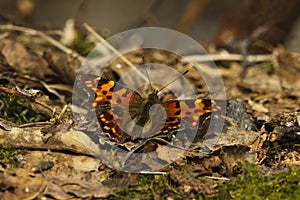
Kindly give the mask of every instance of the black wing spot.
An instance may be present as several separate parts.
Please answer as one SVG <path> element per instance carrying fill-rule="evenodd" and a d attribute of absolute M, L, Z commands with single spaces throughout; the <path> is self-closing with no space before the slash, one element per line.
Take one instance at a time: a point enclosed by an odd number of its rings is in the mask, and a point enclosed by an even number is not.
<path fill-rule="evenodd" d="M 175 105 L 175 108 L 180 108 L 180 103 L 177 101 Z"/>
<path fill-rule="evenodd" d="M 181 111 L 177 111 L 176 110 L 175 115 L 180 115 L 181 113 Z"/>
<path fill-rule="evenodd" d="M 111 92 L 115 91 L 114 90 L 114 87 L 112 87 L 108 90 Z"/>

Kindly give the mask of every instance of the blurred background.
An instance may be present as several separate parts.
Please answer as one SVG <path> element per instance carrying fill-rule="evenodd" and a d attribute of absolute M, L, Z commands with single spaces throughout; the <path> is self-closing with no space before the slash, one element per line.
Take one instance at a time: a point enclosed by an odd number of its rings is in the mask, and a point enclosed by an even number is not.
<path fill-rule="evenodd" d="M 300 4 L 300 0 L 291 0 L 288 2 L 280 0 L 276 0 L 272 1 L 268 0 L 245 0 L 241 1 L 231 0 L 224 1 L 214 0 L 128 0 L 124 1 L 116 0 L 8 0 L 0 0 L 0 6 L 1 24 L 6 23 L 9 21 L 18 25 L 23 25 L 38 29 L 63 29 L 68 19 L 74 19 L 78 27 L 83 21 L 89 24 L 105 37 L 133 28 L 144 26 L 156 26 L 174 29 L 185 33 L 201 43 L 203 46 L 213 43 L 218 47 L 226 47 L 231 46 L 230 50 L 234 51 L 239 49 L 240 41 L 249 40 L 250 42 L 259 40 L 263 40 L 269 45 L 285 44 L 286 49 L 294 51 L 300 51 L 300 23 L 298 11 Z"/>

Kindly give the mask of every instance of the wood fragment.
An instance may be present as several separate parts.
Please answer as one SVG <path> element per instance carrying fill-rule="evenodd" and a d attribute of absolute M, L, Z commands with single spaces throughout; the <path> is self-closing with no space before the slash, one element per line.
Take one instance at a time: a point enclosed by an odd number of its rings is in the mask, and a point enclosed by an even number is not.
<path fill-rule="evenodd" d="M 7 146 L 17 148 L 39 149 L 42 150 L 49 150 L 68 151 L 88 155 L 96 155 L 99 151 L 98 146 L 84 133 L 80 131 L 72 130 L 61 130 L 56 132 L 56 133 L 49 136 L 47 133 L 46 136 L 40 127 L 29 127 L 23 128 L 15 127 L 11 127 L 10 130 L 4 130 L 0 125 L 0 146 Z"/>

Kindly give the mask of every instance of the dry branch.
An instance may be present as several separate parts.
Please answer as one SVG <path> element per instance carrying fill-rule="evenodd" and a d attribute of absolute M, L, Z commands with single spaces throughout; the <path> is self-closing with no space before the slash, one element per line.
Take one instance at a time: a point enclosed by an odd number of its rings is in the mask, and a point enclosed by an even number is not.
<path fill-rule="evenodd" d="M 49 133 L 50 131 L 46 134 L 42 132 L 42 127 L 26 127 L 28 128 L 11 127 L 10 130 L 5 130 L 0 127 L 0 146 L 7 146 L 17 148 L 21 148 L 38 149 L 47 150 L 70 151 L 76 153 L 84 154 L 89 155 L 95 155 L 87 149 L 85 144 L 89 145 L 90 149 L 94 150 L 94 152 L 98 152 L 98 148 L 86 134 L 82 132 L 74 130 L 65 130 L 64 126 L 69 126 L 65 124 L 61 124 L 59 130 L 56 132 Z"/>

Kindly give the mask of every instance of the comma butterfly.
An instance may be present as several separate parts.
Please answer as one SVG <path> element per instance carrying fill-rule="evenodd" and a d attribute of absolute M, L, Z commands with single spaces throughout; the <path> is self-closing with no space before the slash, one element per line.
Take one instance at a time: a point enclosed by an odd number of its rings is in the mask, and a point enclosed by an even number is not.
<path fill-rule="evenodd" d="M 146 136 L 151 137 L 159 135 L 167 135 L 176 132 L 179 128 L 183 128 L 181 122 L 184 121 L 191 127 L 188 128 L 198 128 L 200 117 L 220 109 L 220 107 L 210 100 L 205 99 L 187 100 L 180 100 L 174 99 L 166 100 L 158 95 L 158 90 L 154 90 L 146 97 L 144 97 L 138 92 L 125 87 L 117 82 L 108 80 L 105 78 L 97 77 L 99 78 L 92 79 L 85 81 L 86 86 L 95 92 L 95 97 L 92 103 L 92 107 L 95 108 L 98 121 L 104 133 L 112 140 L 121 143 L 132 136 L 133 139 Z M 161 110 L 163 108 L 166 117 L 160 116 Z M 154 105 L 159 105 L 156 109 L 152 109 Z M 125 111 L 129 109 L 129 113 Z"/>

